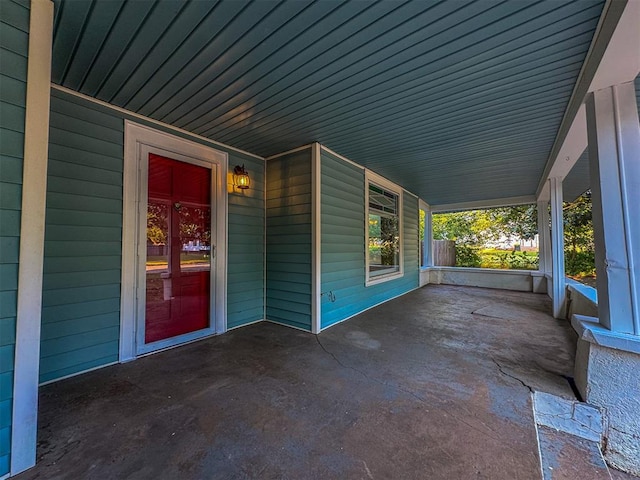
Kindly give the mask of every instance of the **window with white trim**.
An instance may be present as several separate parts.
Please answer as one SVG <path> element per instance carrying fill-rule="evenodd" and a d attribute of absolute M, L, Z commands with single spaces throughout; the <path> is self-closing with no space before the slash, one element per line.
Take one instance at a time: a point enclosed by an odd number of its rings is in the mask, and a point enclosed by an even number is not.
<path fill-rule="evenodd" d="M 367 180 L 367 227 L 366 231 L 367 259 L 367 285 L 374 284 L 403 275 L 402 260 L 402 222 L 401 213 L 402 209 L 401 190 L 396 186 L 385 181 Z"/>

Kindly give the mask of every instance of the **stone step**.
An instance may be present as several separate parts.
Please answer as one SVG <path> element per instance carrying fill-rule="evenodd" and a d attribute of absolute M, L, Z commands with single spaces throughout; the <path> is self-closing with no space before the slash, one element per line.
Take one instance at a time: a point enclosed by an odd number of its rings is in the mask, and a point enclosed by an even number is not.
<path fill-rule="evenodd" d="M 543 480 L 611 480 L 611 474 L 602 454 L 600 446 L 605 428 L 605 419 L 600 409 L 584 403 L 541 392 L 533 392 L 533 406 L 538 438 L 542 475 Z"/>
<path fill-rule="evenodd" d="M 594 441 L 586 439 L 544 426 L 538 426 L 538 439 L 540 451 L 542 474 L 543 480 L 611 480 L 611 475 L 602 455 L 599 444 Z"/>

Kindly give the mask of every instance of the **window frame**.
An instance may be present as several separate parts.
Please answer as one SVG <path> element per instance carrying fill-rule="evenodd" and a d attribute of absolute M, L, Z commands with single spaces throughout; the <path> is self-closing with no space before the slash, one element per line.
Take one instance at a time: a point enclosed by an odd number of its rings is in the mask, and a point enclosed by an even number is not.
<path fill-rule="evenodd" d="M 403 227 L 404 223 L 403 204 L 403 189 L 396 184 L 375 173 L 365 170 L 365 212 L 364 216 L 365 232 L 364 246 L 365 262 L 365 286 L 367 287 L 375 285 L 400 278 L 404 276 L 404 236 Z M 370 212 L 369 201 L 369 190 L 371 184 L 388 191 L 397 196 L 398 202 L 398 215 L 399 245 L 399 269 L 390 273 L 377 275 L 372 277 L 370 274 L 369 239 L 369 216 Z"/>

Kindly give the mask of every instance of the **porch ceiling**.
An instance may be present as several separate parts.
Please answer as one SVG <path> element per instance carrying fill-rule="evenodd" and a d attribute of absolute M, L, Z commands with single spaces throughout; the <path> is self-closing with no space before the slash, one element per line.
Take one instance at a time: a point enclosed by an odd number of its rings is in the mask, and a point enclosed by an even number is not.
<path fill-rule="evenodd" d="M 56 0 L 52 82 L 107 102 L 266 157 L 316 140 L 404 186 L 433 205 L 530 195 L 534 194 L 603 7 L 602 0 L 583 0 L 576 2 L 419 1 L 403 2 L 278 2 L 267 0 L 252 2 L 185 2 L 181 0 L 91 1 Z"/>

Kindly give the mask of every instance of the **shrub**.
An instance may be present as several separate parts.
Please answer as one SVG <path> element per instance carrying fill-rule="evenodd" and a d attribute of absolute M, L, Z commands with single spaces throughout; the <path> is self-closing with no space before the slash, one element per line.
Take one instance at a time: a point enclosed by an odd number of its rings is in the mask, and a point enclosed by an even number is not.
<path fill-rule="evenodd" d="M 513 251 L 508 256 L 506 260 L 509 269 L 525 269 L 532 270 L 538 268 L 538 256 L 527 255 L 522 253 Z"/>
<path fill-rule="evenodd" d="M 456 267 L 480 267 L 482 263 L 478 247 L 474 247 L 463 245 L 456 245 Z"/>
<path fill-rule="evenodd" d="M 580 277 L 587 276 L 591 276 L 595 275 L 595 258 L 594 251 L 591 250 L 577 251 L 570 249 L 565 249 L 565 269 L 567 275 Z"/>

